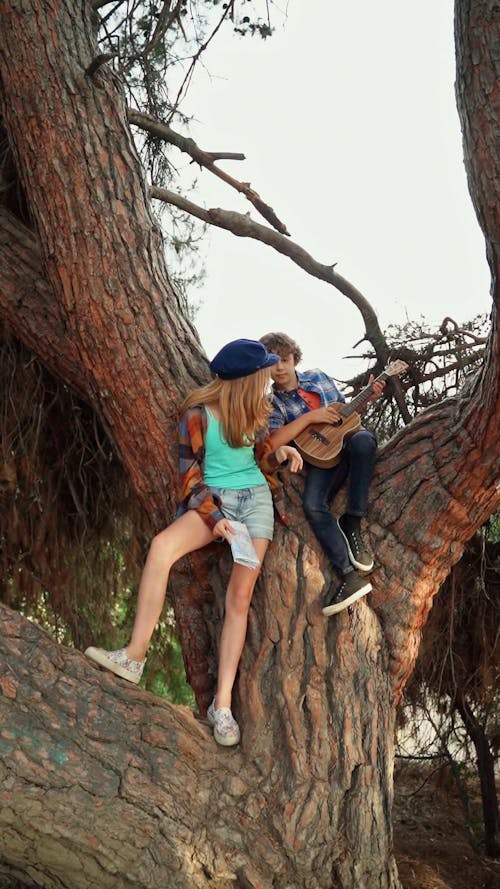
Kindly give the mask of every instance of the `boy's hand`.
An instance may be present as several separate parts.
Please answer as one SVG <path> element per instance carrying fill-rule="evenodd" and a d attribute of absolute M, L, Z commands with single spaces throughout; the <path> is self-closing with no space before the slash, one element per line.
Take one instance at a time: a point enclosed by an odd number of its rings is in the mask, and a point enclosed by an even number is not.
<path fill-rule="evenodd" d="M 341 418 L 339 409 L 339 405 L 335 403 L 309 411 L 306 415 L 311 424 L 322 423 L 336 424 Z"/>
<path fill-rule="evenodd" d="M 369 379 L 369 384 L 373 384 L 373 394 L 369 397 L 369 402 L 373 401 L 380 397 L 385 387 L 385 381 L 376 381 L 372 373 Z"/>
<path fill-rule="evenodd" d="M 276 450 L 276 456 L 279 462 L 281 463 L 287 460 L 289 461 L 289 468 L 292 473 L 295 473 L 303 468 L 303 461 L 302 457 L 296 448 L 287 445 L 283 445 Z"/>

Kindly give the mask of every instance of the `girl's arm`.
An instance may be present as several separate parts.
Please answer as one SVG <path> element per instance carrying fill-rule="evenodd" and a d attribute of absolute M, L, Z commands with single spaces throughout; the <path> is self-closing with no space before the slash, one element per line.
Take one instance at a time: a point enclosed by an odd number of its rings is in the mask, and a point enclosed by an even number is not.
<path fill-rule="evenodd" d="M 206 424 L 201 407 L 194 407 L 185 412 L 182 416 L 179 425 L 179 464 L 180 486 L 180 504 L 178 510 L 179 515 L 190 509 L 195 509 L 211 530 L 225 517 L 211 493 L 203 478 L 203 465 L 205 450 L 205 436 Z"/>
<path fill-rule="evenodd" d="M 277 446 L 274 441 L 273 436 L 268 433 L 261 440 L 257 439 L 255 448 L 257 462 L 261 470 L 266 476 L 276 471 L 283 462 L 290 461 L 289 467 L 292 472 L 296 472 L 302 468 L 303 463 L 302 458 L 299 453 L 295 448 L 287 446 Z"/>
<path fill-rule="evenodd" d="M 276 450 L 271 441 L 271 436 L 267 433 L 263 433 L 257 436 L 255 443 L 255 454 L 257 463 L 262 472 L 267 476 L 277 471 L 280 465 L 280 461 L 276 454 Z"/>
<path fill-rule="evenodd" d="M 282 523 L 288 526 L 288 521 L 282 486 L 275 473 L 279 467 L 289 456 L 288 451 L 295 451 L 296 459 L 294 465 L 294 471 L 297 471 L 302 465 L 302 459 L 297 451 L 292 448 L 284 447 L 276 449 L 271 440 L 271 436 L 267 433 L 262 435 L 257 438 L 255 446 L 256 459 L 258 464 L 265 476 L 271 490 L 276 511 Z"/>

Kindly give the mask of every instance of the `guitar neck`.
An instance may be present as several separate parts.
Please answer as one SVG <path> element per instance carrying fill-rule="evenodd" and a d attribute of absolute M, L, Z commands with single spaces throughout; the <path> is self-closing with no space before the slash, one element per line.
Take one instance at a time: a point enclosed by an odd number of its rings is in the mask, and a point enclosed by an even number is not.
<path fill-rule="evenodd" d="M 342 416 L 347 417 L 355 412 L 359 412 L 365 407 L 373 393 L 373 382 L 382 382 L 388 379 L 389 375 L 384 371 L 378 375 L 375 380 L 366 387 L 353 399 L 347 404 L 343 404 L 340 409 Z"/>

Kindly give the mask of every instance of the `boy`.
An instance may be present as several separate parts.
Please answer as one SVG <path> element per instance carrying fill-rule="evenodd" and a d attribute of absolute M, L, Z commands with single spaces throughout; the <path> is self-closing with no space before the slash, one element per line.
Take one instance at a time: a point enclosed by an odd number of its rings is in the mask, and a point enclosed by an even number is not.
<path fill-rule="evenodd" d="M 375 437 L 370 431 L 362 428 L 345 439 L 339 463 L 330 469 L 308 465 L 304 493 L 304 511 L 325 553 L 342 579 L 339 587 L 332 586 L 327 593 L 323 612 L 327 617 L 342 610 L 373 589 L 363 572 L 370 572 L 374 563 L 361 534 L 361 517 L 366 514 L 369 487 L 374 467 L 377 444 Z M 273 381 L 273 411 L 268 422 L 272 444 L 276 448 L 291 441 L 312 423 L 335 423 L 339 416 L 336 404 L 345 400 L 332 378 L 317 369 L 301 373 L 295 369 L 302 357 L 301 349 L 295 341 L 283 333 L 268 333 L 260 340 L 268 350 L 280 355 L 280 361 L 271 368 Z M 330 502 L 349 475 L 347 510 L 337 522 L 330 512 Z M 380 396 L 384 384 L 376 381 L 371 401 Z"/>

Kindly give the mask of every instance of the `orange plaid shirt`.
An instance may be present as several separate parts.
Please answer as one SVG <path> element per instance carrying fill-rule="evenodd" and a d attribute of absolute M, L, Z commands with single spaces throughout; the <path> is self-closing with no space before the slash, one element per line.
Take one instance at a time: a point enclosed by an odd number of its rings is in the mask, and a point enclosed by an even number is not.
<path fill-rule="evenodd" d="M 205 441 L 208 419 L 204 406 L 196 406 L 189 409 L 182 415 L 179 425 L 179 463 L 180 485 L 180 502 L 177 512 L 177 517 L 183 514 L 189 509 L 195 509 L 206 524 L 212 529 L 224 516 L 221 511 L 219 498 L 211 493 L 209 487 L 204 483 L 203 468 L 205 453 Z M 269 435 L 266 430 L 257 434 L 254 449 L 256 461 L 271 489 L 275 508 L 282 522 L 286 523 L 281 484 L 275 474 L 280 465 L 272 448 Z"/>

